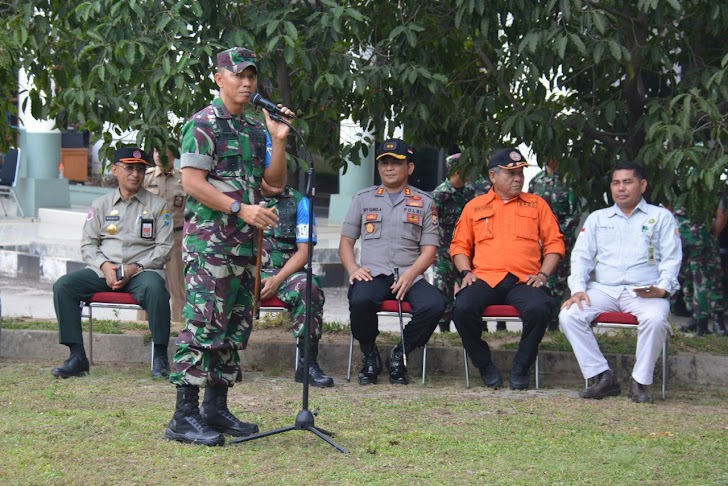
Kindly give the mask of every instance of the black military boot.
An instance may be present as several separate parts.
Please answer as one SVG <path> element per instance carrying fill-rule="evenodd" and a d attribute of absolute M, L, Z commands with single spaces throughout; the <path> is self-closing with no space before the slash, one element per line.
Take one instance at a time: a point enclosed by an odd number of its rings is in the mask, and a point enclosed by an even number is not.
<path fill-rule="evenodd" d="M 404 362 L 404 355 L 401 342 L 391 349 L 388 365 L 390 376 L 389 381 L 393 384 L 407 385 L 409 383 L 406 372 L 406 368 Z"/>
<path fill-rule="evenodd" d="M 695 318 L 691 318 L 691 319 L 677 329 L 681 332 L 687 333 L 691 332 L 695 332 L 697 327 L 697 321 Z"/>
<path fill-rule="evenodd" d="M 716 312 L 713 317 L 714 317 L 714 334 L 721 336 L 726 336 L 727 332 L 724 324 L 723 317 L 723 312 Z"/>
<path fill-rule="evenodd" d="M 204 421 L 200 415 L 198 403 L 199 397 L 199 388 L 195 386 L 178 386 L 176 408 L 173 416 L 165 431 L 165 437 L 171 440 L 175 440 L 186 443 L 211 446 L 220 446 L 224 445 L 224 439 L 223 435 L 211 429 Z"/>
<path fill-rule="evenodd" d="M 710 332 L 708 328 L 708 319 L 706 318 L 701 318 L 696 320 L 696 324 L 695 333 L 696 336 L 703 336 L 709 334 L 710 334 Z"/>
<path fill-rule="evenodd" d="M 202 404 L 201 414 L 202 418 L 208 426 L 219 433 L 232 435 L 238 437 L 247 436 L 259 432 L 259 428 L 256 424 L 243 422 L 236 418 L 229 410 L 227 406 L 228 387 L 224 385 L 222 386 L 208 386 L 205 390 L 205 395 Z"/>
<path fill-rule="evenodd" d="M 382 361 L 376 344 L 360 344 L 360 348 L 362 352 L 362 367 L 359 373 L 359 385 L 376 384 L 377 382 L 377 376 L 382 372 Z"/>
<path fill-rule="evenodd" d="M 319 387 L 332 387 L 334 383 L 333 379 L 322 370 L 317 362 L 319 339 L 310 339 L 309 366 L 308 370 L 309 376 L 309 382 L 312 386 Z M 295 377 L 295 382 L 299 383 L 303 383 L 304 379 L 304 347 L 305 343 L 303 338 L 300 338 L 298 343 L 299 353 L 298 362 Z"/>

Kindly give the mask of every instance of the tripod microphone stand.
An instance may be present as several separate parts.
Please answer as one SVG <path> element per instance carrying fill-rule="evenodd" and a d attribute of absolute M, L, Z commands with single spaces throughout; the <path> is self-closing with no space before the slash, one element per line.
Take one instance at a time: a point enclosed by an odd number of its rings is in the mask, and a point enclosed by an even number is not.
<path fill-rule="evenodd" d="M 306 279 L 306 313 L 304 325 L 304 366 L 302 394 L 302 408 L 297 415 L 294 425 L 231 440 L 230 445 L 257 439 L 293 430 L 302 430 L 311 432 L 341 452 L 347 454 L 348 450 L 335 442 L 332 438 L 335 434 L 329 431 L 316 427 L 313 413 L 308 409 L 310 346 L 310 329 L 312 317 L 311 313 L 312 293 L 312 281 L 313 277 L 312 270 L 313 245 L 314 211 L 314 199 L 315 193 L 313 160 L 302 136 L 292 125 L 281 117 L 270 112 L 271 118 L 288 126 L 294 131 L 301 141 L 308 156 L 309 162 L 309 168 L 307 172 L 307 180 L 306 195 L 309 200 L 308 229 L 308 253 Z"/>

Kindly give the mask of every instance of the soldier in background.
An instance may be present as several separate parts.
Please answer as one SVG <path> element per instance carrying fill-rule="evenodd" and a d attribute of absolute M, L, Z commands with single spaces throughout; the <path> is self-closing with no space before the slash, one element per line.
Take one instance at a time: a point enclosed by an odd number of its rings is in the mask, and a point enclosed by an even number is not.
<path fill-rule="evenodd" d="M 725 305 L 721 276 L 717 243 L 710 231 L 706 222 L 691 220 L 687 215 L 687 211 L 681 207 L 674 211 L 682 243 L 683 255 L 678 279 L 682 287 L 683 298 L 687 308 L 691 311 L 692 319 L 678 329 L 682 332 L 693 332 L 698 336 L 702 336 L 710 332 L 708 324 L 711 313 L 714 319 L 714 329 L 716 334 L 725 335 L 723 316 Z"/>
<path fill-rule="evenodd" d="M 567 282 L 570 271 L 570 253 L 575 243 L 577 230 L 581 217 L 581 210 L 579 202 L 573 192 L 558 173 L 559 161 L 551 159 L 542 171 L 537 174 L 530 182 L 528 192 L 541 196 L 549 205 L 559 222 L 559 226 L 564 237 L 564 242 L 566 250 L 566 255 L 554 273 L 548 280 L 548 285 L 552 290 L 552 295 L 558 303 L 554 308 L 555 313 L 547 328 L 552 331 L 558 330 L 558 312 L 562 303 L 569 298 L 570 294 Z"/>
<path fill-rule="evenodd" d="M 436 187 L 432 193 L 433 199 L 439 215 L 439 234 L 440 244 L 437 249 L 435 262 L 433 266 L 434 274 L 434 285 L 445 294 L 447 302 L 445 312 L 439 322 L 440 332 L 449 332 L 452 315 L 452 308 L 454 300 L 454 287 L 460 284 L 460 279 L 457 271 L 451 259 L 449 249 L 455 227 L 465 204 L 475 197 L 486 193 L 491 187 L 490 181 L 484 179 L 478 183 L 466 183 L 460 172 L 458 165 L 461 154 L 456 153 L 446 158 L 446 167 L 448 178 Z"/>
<path fill-rule="evenodd" d="M 306 315 L 306 274 L 304 270 L 308 259 L 308 234 L 310 202 L 303 194 L 287 185 L 282 194 L 272 199 L 279 218 L 277 227 L 264 231 L 263 254 L 264 265 L 261 275 L 261 286 L 260 299 L 264 300 L 276 297 L 290 307 L 294 323 L 293 334 L 298 340 L 299 354 L 295 377 L 295 382 L 304 383 L 304 347 L 305 341 L 303 333 Z M 317 362 L 319 343 L 322 334 L 324 298 L 319 275 L 313 275 L 311 293 L 311 320 L 308 379 L 312 385 L 318 387 L 330 387 L 334 385 L 333 379 L 325 374 Z M 316 245 L 315 218 L 311 242 Z"/>
<path fill-rule="evenodd" d="M 148 191 L 165 199 L 172 215 L 174 238 L 174 242 L 169 260 L 165 266 L 166 280 L 171 299 L 171 321 L 176 322 L 182 322 L 182 310 L 185 304 L 185 295 L 182 254 L 182 231 L 184 223 L 184 210 L 187 196 L 182 185 L 181 171 L 174 166 L 174 155 L 167 149 L 166 160 L 162 160 L 158 149 L 153 149 L 153 157 L 156 167 L 147 169 L 143 185 Z M 137 320 L 146 321 L 147 317 L 145 311 L 137 311 Z"/>

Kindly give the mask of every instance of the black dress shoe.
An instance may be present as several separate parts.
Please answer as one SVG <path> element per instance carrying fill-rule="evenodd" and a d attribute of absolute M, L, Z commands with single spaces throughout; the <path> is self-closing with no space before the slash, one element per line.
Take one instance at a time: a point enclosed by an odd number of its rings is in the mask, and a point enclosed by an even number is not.
<path fill-rule="evenodd" d="M 500 388 L 503 383 L 503 379 L 501 374 L 495 363 L 491 360 L 489 364 L 479 370 L 482 379 L 486 387 L 495 388 Z"/>
<path fill-rule="evenodd" d="M 89 363 L 88 358 L 73 354 L 59 367 L 54 368 L 52 371 L 53 376 L 65 379 L 69 377 L 79 377 L 85 375 L 89 372 Z"/>
<path fill-rule="evenodd" d="M 632 379 L 630 388 L 629 393 L 629 397 L 633 402 L 638 403 L 652 403 L 652 398 L 649 392 L 647 385 L 643 385 L 639 383 Z"/>
<path fill-rule="evenodd" d="M 530 376 L 527 372 L 525 375 L 521 374 L 516 374 L 512 372 L 509 378 L 509 386 L 511 390 L 527 390 L 529 386 L 530 380 Z"/>
<path fill-rule="evenodd" d="M 165 354 L 153 357 L 152 378 L 168 378 L 170 373 L 169 363 L 168 356 Z"/>
<path fill-rule="evenodd" d="M 614 375 L 612 370 L 608 369 L 597 376 L 594 384 L 579 392 L 579 397 L 586 399 L 601 399 L 610 396 L 618 396 L 621 392 L 621 388 Z"/>

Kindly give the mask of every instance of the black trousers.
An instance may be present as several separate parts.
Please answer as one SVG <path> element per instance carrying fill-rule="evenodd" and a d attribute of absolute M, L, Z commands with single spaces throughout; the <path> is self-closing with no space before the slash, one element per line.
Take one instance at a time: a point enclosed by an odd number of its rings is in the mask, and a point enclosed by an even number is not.
<path fill-rule="evenodd" d="M 375 343 L 376 338 L 379 333 L 377 311 L 383 301 L 395 298 L 390 288 L 394 281 L 394 276 L 378 276 L 369 281 L 356 281 L 350 287 L 348 293 L 352 335 L 363 345 L 370 345 Z M 412 287 L 404 297 L 404 301 L 409 303 L 412 314 L 412 319 L 404 328 L 405 349 L 408 353 L 413 350 L 426 344 L 434 331 L 445 309 L 445 299 L 442 292 L 423 279 L 419 279 Z"/>
<path fill-rule="evenodd" d="M 54 304 L 59 324 L 59 343 L 64 344 L 71 344 L 82 343 L 82 332 L 80 302 L 90 298 L 95 292 L 108 292 L 112 291 L 104 278 L 100 278 L 93 270 L 89 268 L 67 274 L 57 280 L 53 286 L 54 298 Z M 153 343 L 164 345 L 168 344 L 170 332 L 170 297 L 163 278 L 155 272 L 142 272 L 131 279 L 121 291 L 130 293 L 147 312 Z"/>
<path fill-rule="evenodd" d="M 481 338 L 483 328 L 482 313 L 488 305 L 512 305 L 519 310 L 523 324 L 522 335 L 512 368 L 520 373 L 526 372 L 535 361 L 538 351 L 538 347 L 544 335 L 551 316 L 554 302 L 547 288 L 539 288 L 517 283 L 519 278 L 509 273 L 494 289 L 481 279 L 457 293 L 453 309 L 453 320 L 462 340 L 463 346 L 470 356 L 474 366 L 480 369 L 489 364 L 491 360 L 491 354 L 488 344 Z"/>

